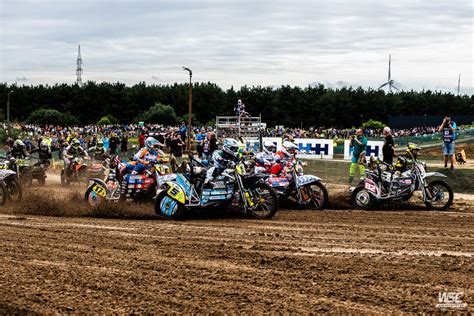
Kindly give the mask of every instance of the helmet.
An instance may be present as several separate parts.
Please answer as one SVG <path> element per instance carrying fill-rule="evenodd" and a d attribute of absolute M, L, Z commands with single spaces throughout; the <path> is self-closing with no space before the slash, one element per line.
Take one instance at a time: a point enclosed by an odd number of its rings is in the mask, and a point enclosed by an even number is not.
<path fill-rule="evenodd" d="M 241 151 L 241 144 L 234 139 L 232 138 L 227 138 L 224 140 L 223 147 L 223 151 L 233 157 L 237 157 Z"/>
<path fill-rule="evenodd" d="M 78 139 L 74 139 L 72 142 L 72 146 L 74 149 L 78 149 L 80 145 L 80 143 Z"/>
<path fill-rule="evenodd" d="M 18 139 L 14 142 L 13 146 L 18 149 L 25 147 L 25 146 L 24 142 L 19 139 Z"/>
<path fill-rule="evenodd" d="M 48 150 L 49 146 L 47 142 L 44 139 L 42 142 L 41 140 L 40 146 L 39 146 L 41 150 L 45 151 Z"/>
<path fill-rule="evenodd" d="M 240 104 L 238 105 L 242 104 L 241 98 L 240 100 L 239 98 L 237 103 Z"/>
<path fill-rule="evenodd" d="M 154 138 L 152 137 L 148 137 L 145 141 L 145 148 L 153 154 L 157 154 L 157 152 L 161 143 Z"/>
<path fill-rule="evenodd" d="M 104 147 L 104 144 L 102 140 L 98 140 L 96 145 L 97 149 L 101 149 L 100 150 Z"/>
<path fill-rule="evenodd" d="M 270 141 L 265 141 L 263 145 L 263 151 L 267 154 L 271 154 L 276 152 L 276 147 L 274 143 Z"/>
<path fill-rule="evenodd" d="M 413 158 L 411 159 L 416 159 L 417 157 L 418 152 L 422 149 L 419 147 L 414 143 L 409 142 L 407 146 L 407 150 L 406 152 L 408 157 Z"/>
<path fill-rule="evenodd" d="M 282 145 L 282 152 L 286 155 L 290 156 L 296 153 L 297 146 L 292 142 L 290 141 L 284 141 Z"/>

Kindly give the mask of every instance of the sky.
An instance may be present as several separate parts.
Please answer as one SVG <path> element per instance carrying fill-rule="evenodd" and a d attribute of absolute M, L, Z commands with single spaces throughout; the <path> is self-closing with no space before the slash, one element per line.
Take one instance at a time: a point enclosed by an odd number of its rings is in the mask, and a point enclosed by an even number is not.
<path fill-rule="evenodd" d="M 474 94 L 473 59 L 474 14 L 472 0 L 409 0 L 387 1 L 363 0 L 238 0 L 187 0 L 0 0 L 0 83 L 34 84 L 75 83 L 77 50 L 80 43 L 83 63 L 83 81 L 112 82 L 162 84 L 187 81 L 189 77 L 181 66 L 192 68 L 194 81 L 215 83 L 225 89 L 245 85 L 278 86 L 283 85 L 300 86 L 321 83 L 331 87 L 350 86 L 376 89 L 387 80 L 389 53 L 392 60 L 391 77 L 402 90 L 438 90 L 456 93 L 458 78 L 461 74 L 461 94 Z"/>

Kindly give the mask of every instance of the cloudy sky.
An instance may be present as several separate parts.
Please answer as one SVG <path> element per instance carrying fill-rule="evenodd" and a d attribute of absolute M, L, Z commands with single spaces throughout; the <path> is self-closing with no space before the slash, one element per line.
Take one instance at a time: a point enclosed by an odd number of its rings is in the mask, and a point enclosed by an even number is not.
<path fill-rule="evenodd" d="M 392 53 L 392 77 L 402 89 L 434 89 L 452 92 L 456 90 L 458 75 L 461 74 L 461 90 L 465 93 L 473 94 L 473 0 L 408 0 L 386 1 L 364 0 L 238 0 L 202 0 L 198 1 L 168 0 L 0 0 L 0 82 L 26 84 L 74 82 L 78 43 L 81 47 L 83 62 L 83 81 L 119 81 L 131 84 L 142 81 L 149 83 L 162 84 L 186 81 L 186 74 L 181 68 L 182 64 L 194 70 L 193 80 L 214 82 L 224 88 L 251 85 L 277 86 L 283 84 L 306 86 L 313 83 L 323 83 L 331 86 L 348 85 L 376 88 L 387 80 L 388 55 Z"/>

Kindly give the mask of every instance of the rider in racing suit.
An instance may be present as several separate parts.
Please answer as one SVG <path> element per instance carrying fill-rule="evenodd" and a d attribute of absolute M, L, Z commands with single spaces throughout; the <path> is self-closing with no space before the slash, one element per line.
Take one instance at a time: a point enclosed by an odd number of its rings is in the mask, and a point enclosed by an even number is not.
<path fill-rule="evenodd" d="M 93 152 L 93 158 L 100 161 L 104 161 L 108 156 L 107 152 L 104 147 L 103 141 L 102 140 L 98 140 L 96 145 L 88 149 L 89 154 L 90 153 Z"/>
<path fill-rule="evenodd" d="M 66 174 L 70 175 L 72 166 L 71 159 L 79 155 L 84 155 L 82 156 L 88 157 L 87 151 L 82 148 L 78 139 L 73 139 L 70 145 L 65 148 L 63 154 L 63 158 L 65 166 Z"/>
<path fill-rule="evenodd" d="M 145 141 L 145 146 L 138 151 L 134 156 L 132 160 L 126 164 L 126 171 L 132 170 L 134 174 L 143 172 L 150 163 L 156 162 L 160 160 L 160 149 L 159 149 L 162 144 L 152 137 L 148 137 Z"/>
<path fill-rule="evenodd" d="M 263 151 L 256 154 L 255 159 L 257 164 L 256 168 L 256 172 L 271 172 L 271 170 L 272 166 L 275 162 L 280 160 L 280 156 L 276 156 L 276 146 L 273 142 L 269 141 L 265 141 L 263 145 Z"/>
<path fill-rule="evenodd" d="M 37 152 L 38 153 L 39 163 L 44 163 L 48 165 L 49 165 L 50 161 L 52 158 L 51 148 L 50 147 L 46 140 L 42 140 L 39 147 L 31 151 L 30 154 L 36 153 Z"/>
<path fill-rule="evenodd" d="M 271 170 L 271 174 L 274 175 L 279 175 L 283 171 L 284 173 L 285 167 L 289 167 L 294 161 L 297 148 L 297 147 L 293 142 L 289 141 L 284 141 L 282 145 L 282 150 L 277 152 L 275 155 L 275 163 L 272 167 Z"/>
<path fill-rule="evenodd" d="M 214 162 L 214 166 L 208 169 L 206 173 L 206 178 L 203 186 L 209 186 L 211 181 L 223 172 L 227 167 L 230 162 L 235 162 L 239 158 L 241 151 L 242 145 L 234 139 L 230 138 L 226 138 L 224 142 L 222 150 L 215 150 L 212 156 Z"/>
<path fill-rule="evenodd" d="M 27 152 L 25 144 L 19 139 L 17 139 L 14 143 L 12 148 L 7 152 L 7 156 L 12 157 L 16 159 L 23 159 L 29 156 L 28 152 Z"/>

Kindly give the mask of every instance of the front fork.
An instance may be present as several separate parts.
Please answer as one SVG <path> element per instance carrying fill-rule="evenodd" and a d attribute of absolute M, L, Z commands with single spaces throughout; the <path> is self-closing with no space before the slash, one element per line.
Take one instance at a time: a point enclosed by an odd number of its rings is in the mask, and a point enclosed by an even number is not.
<path fill-rule="evenodd" d="M 250 190 L 246 190 L 243 185 L 242 180 L 238 174 L 237 176 L 237 180 L 240 192 L 242 193 L 241 196 L 244 206 L 244 210 L 246 211 L 250 208 L 254 208 L 252 207 L 256 204 L 252 201 L 251 191 Z"/>

